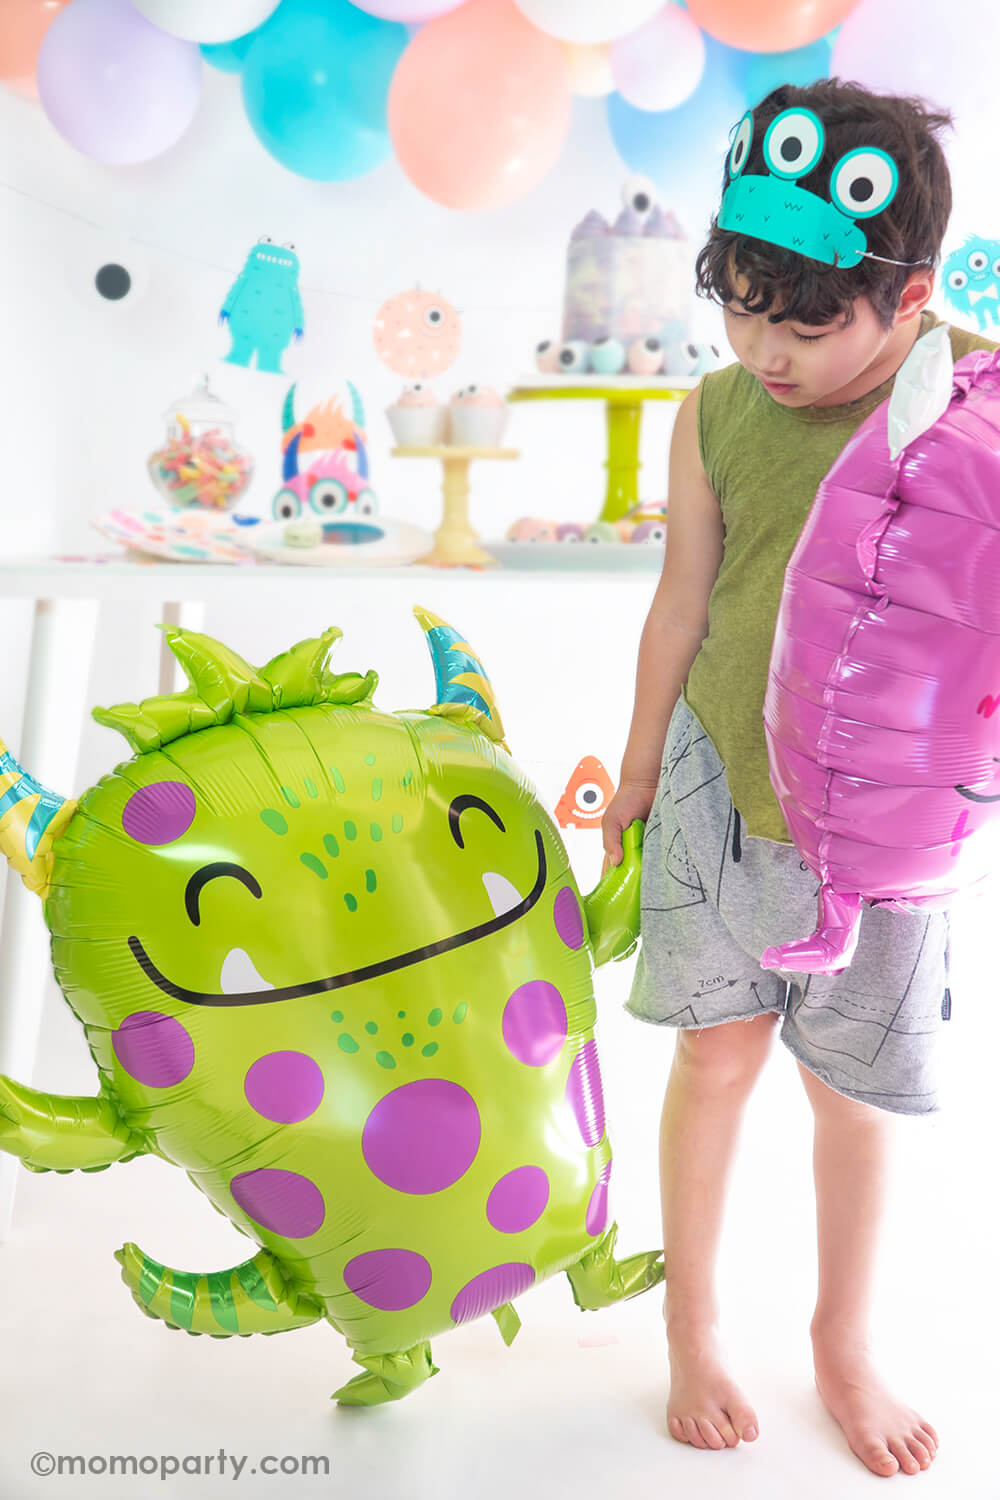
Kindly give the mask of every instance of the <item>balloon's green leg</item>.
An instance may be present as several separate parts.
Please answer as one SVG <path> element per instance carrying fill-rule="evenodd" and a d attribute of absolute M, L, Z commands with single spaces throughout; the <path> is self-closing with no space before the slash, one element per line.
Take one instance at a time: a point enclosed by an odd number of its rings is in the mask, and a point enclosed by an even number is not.
<path fill-rule="evenodd" d="M 371 1406 L 401 1399 L 438 1373 L 438 1368 L 433 1364 L 429 1341 L 423 1341 L 404 1352 L 363 1357 L 355 1355 L 355 1362 L 363 1366 L 366 1373 L 356 1376 L 335 1392 L 331 1398 L 345 1405 Z"/>
<path fill-rule="evenodd" d="M 247 1336 L 254 1333 L 278 1333 L 314 1323 L 323 1318 L 322 1308 L 289 1284 L 280 1266 L 270 1252 L 263 1250 L 246 1262 L 224 1271 L 204 1274 L 180 1271 L 166 1267 L 146 1256 L 135 1244 L 127 1243 L 114 1255 L 122 1267 L 122 1278 L 143 1313 L 194 1335 L 207 1334 L 214 1337 Z"/>
<path fill-rule="evenodd" d="M 613 1224 L 577 1264 L 567 1269 L 567 1274 L 577 1306 L 584 1310 L 597 1310 L 638 1295 L 654 1287 L 663 1280 L 664 1272 L 662 1250 L 643 1252 L 621 1261 L 615 1259 L 614 1250 L 618 1229 L 617 1224 Z"/>

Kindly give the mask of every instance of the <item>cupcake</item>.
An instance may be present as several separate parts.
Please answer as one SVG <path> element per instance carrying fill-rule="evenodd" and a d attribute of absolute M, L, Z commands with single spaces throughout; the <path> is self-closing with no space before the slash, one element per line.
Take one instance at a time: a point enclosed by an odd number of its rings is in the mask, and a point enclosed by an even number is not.
<path fill-rule="evenodd" d="M 447 409 L 438 401 L 430 387 L 421 381 L 405 386 L 395 404 L 386 408 L 386 415 L 397 443 L 401 446 L 434 446 L 445 442 L 447 422 Z"/>
<path fill-rule="evenodd" d="M 459 446 L 494 448 L 499 446 L 507 420 L 507 408 L 498 393 L 490 387 L 473 384 L 460 389 L 451 399 L 449 410 L 450 426 L 449 443 Z"/>

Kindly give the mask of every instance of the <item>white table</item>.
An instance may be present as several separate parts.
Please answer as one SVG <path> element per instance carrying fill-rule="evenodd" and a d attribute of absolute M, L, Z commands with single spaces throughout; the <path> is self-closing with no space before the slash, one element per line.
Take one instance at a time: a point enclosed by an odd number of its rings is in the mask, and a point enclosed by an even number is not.
<path fill-rule="evenodd" d="M 332 583 L 344 608 L 378 589 L 407 607 L 419 601 L 446 610 L 454 602 L 457 619 L 467 591 L 531 591 L 559 588 L 579 619 L 590 617 L 595 586 L 610 596 L 647 598 L 663 557 L 659 548 L 623 549 L 623 553 L 643 552 L 643 560 L 631 555 L 625 572 L 517 570 L 500 567 L 482 570 L 420 566 L 373 568 L 317 568 L 271 565 L 230 566 L 209 564 L 135 563 L 122 554 L 102 562 L 10 557 L 0 563 L 0 598 L 33 601 L 27 697 L 20 741 L 10 747 L 26 770 L 44 784 L 68 795 L 76 786 L 82 727 L 86 718 L 88 673 L 102 604 L 160 601 L 160 620 L 193 629 L 202 628 L 206 607 L 245 600 L 249 586 L 269 602 L 292 593 L 299 599 L 313 595 L 328 608 Z M 49 944 L 39 901 L 10 872 L 0 925 L 0 1071 L 28 1084 L 33 1076 L 41 1019 L 41 1000 L 50 971 Z M 0 1241 L 8 1234 L 18 1163 L 0 1152 Z M 184 686 L 183 675 L 164 639 L 161 649 L 158 686 L 136 696 L 168 693 Z M 627 728 L 627 708 L 619 709 Z"/>

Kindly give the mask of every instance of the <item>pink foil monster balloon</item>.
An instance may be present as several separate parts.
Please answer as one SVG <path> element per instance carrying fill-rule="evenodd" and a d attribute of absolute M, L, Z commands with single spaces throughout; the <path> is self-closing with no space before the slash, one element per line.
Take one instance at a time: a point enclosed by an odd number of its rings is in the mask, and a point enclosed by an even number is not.
<path fill-rule="evenodd" d="M 1000 868 L 1000 434 L 1000 355 L 983 351 L 961 359 L 954 368 L 950 402 L 939 418 L 892 459 L 889 448 L 890 402 L 868 416 L 824 479 L 788 566 L 773 646 L 764 712 L 772 782 L 793 841 L 821 882 L 817 930 L 811 937 L 766 949 L 760 966 L 801 972 L 838 973 L 854 958 L 863 900 L 901 910 L 942 909 Z"/>

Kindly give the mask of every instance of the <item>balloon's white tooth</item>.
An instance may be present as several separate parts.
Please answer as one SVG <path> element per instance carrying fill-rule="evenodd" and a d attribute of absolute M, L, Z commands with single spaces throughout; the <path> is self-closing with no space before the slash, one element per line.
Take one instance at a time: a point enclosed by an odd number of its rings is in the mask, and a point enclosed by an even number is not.
<path fill-rule="evenodd" d="M 496 916 L 501 916 L 520 904 L 522 898 L 514 885 L 504 876 L 495 872 L 485 872 L 482 877 L 490 902 Z"/>
<path fill-rule="evenodd" d="M 220 989 L 223 994 L 240 994 L 272 989 L 276 987 L 260 975 L 246 951 L 235 947 L 228 953 L 223 961 L 220 978 Z"/>

